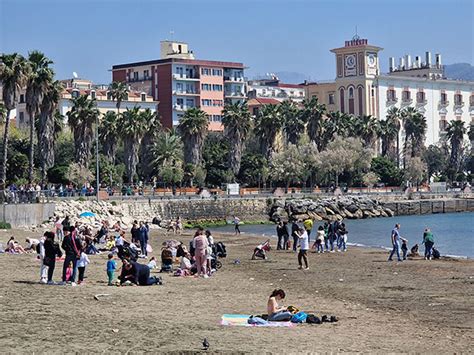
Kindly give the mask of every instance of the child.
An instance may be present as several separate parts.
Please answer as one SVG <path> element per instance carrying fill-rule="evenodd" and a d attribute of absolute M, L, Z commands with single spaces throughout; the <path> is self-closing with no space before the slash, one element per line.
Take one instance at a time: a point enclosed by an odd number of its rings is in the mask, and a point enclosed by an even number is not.
<path fill-rule="evenodd" d="M 157 266 L 155 257 L 151 257 L 151 258 L 148 264 L 147 265 L 151 271 L 152 268 L 153 269 L 155 269 Z"/>
<path fill-rule="evenodd" d="M 87 255 L 83 252 L 82 251 L 79 259 L 77 263 L 78 273 L 78 284 L 79 284 L 83 283 L 85 270 L 86 266 L 90 263 L 90 261 Z"/>
<path fill-rule="evenodd" d="M 402 243 L 401 248 L 403 255 L 403 260 L 406 260 L 407 256 L 408 249 L 407 245 L 407 241 L 406 239 L 402 239 Z"/>
<path fill-rule="evenodd" d="M 109 253 L 108 256 L 107 267 L 108 285 L 111 286 L 113 285 L 114 275 L 114 273 L 116 269 L 116 264 L 115 260 L 113 260 L 114 255 L 113 253 Z"/>
<path fill-rule="evenodd" d="M 73 272 L 73 264 L 74 263 L 70 262 L 66 270 L 66 282 L 73 281 L 72 279 L 71 281 L 71 277 Z"/>
<path fill-rule="evenodd" d="M 316 244 L 318 254 L 319 253 L 324 253 L 324 249 L 323 245 L 325 240 L 325 233 L 324 228 L 323 226 L 319 226 L 317 232 L 315 244 Z"/>

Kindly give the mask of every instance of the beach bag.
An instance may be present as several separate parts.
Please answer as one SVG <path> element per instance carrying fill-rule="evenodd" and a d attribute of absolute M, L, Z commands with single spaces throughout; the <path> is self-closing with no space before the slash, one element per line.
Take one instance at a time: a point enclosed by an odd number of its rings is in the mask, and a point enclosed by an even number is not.
<path fill-rule="evenodd" d="M 307 318 L 307 314 L 306 313 L 301 311 L 297 313 L 292 316 L 291 321 L 293 323 L 301 323 L 305 322 Z"/>
<path fill-rule="evenodd" d="M 313 314 L 308 314 L 306 319 L 306 323 L 313 324 L 321 324 L 321 319 Z"/>

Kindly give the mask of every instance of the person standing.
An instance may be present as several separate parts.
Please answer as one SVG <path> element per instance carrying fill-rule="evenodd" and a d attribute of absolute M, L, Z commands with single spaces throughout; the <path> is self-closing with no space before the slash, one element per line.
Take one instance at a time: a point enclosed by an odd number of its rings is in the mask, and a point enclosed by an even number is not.
<path fill-rule="evenodd" d="M 403 262 L 400 256 L 400 243 L 402 238 L 401 237 L 399 232 L 400 228 L 400 224 L 397 223 L 391 233 L 392 250 L 389 256 L 388 261 L 392 261 L 392 258 L 395 253 L 397 254 L 397 258 L 399 262 Z"/>
<path fill-rule="evenodd" d="M 235 228 L 235 235 L 239 234 L 241 233 L 240 228 L 240 223 L 241 223 L 239 218 L 238 217 L 234 215 L 233 218 L 234 216 L 233 224 L 234 222 Z"/>
<path fill-rule="evenodd" d="M 106 265 L 108 280 L 108 286 L 112 286 L 113 284 L 114 276 L 116 268 L 116 263 L 114 259 L 114 255 L 113 253 L 109 253 L 108 256 L 108 260 Z"/>
<path fill-rule="evenodd" d="M 62 242 L 64 234 L 63 233 L 63 226 L 60 220 L 60 218 L 58 215 L 55 220 L 54 227 L 55 225 L 55 231 L 57 239 L 60 242 Z"/>
<path fill-rule="evenodd" d="M 298 255 L 298 257 L 299 269 L 303 269 L 302 262 L 304 259 L 305 266 L 305 270 L 309 269 L 307 256 L 307 252 L 309 249 L 309 240 L 308 235 L 305 229 L 306 228 L 300 228 L 298 232 L 300 249 Z"/>
<path fill-rule="evenodd" d="M 65 231 L 65 235 L 62 243 L 62 247 L 65 252 L 65 258 L 63 266 L 63 271 L 62 280 L 64 284 L 68 281 L 66 275 L 67 269 L 70 264 L 72 264 L 72 269 L 71 282 L 75 287 L 75 278 L 76 274 L 77 262 L 80 257 L 81 251 L 81 242 L 77 237 L 76 239 L 75 227 L 71 227 Z"/>
<path fill-rule="evenodd" d="M 142 222 L 140 222 L 139 233 L 138 231 L 140 245 L 141 249 L 141 257 L 144 258 L 147 256 L 147 252 L 148 234 L 148 229 L 146 225 Z"/>
<path fill-rule="evenodd" d="M 195 250 L 194 251 L 194 255 L 196 263 L 198 278 L 202 274 L 204 278 L 208 278 L 207 271 L 207 255 L 208 241 L 206 237 L 202 228 L 199 228 L 196 232 L 193 242 Z"/>
<path fill-rule="evenodd" d="M 293 252 L 296 252 L 299 238 L 299 227 L 296 220 L 293 220 L 291 228 L 291 235 L 293 239 Z"/>
<path fill-rule="evenodd" d="M 82 284 L 84 279 L 85 270 L 86 266 L 90 263 L 90 261 L 87 255 L 83 250 L 77 263 L 78 273 L 78 284 Z"/>
<path fill-rule="evenodd" d="M 312 232 L 313 224 L 313 220 L 309 217 L 303 221 L 303 224 L 306 231 L 308 235 L 308 242 L 310 242 L 311 230 Z"/>
<path fill-rule="evenodd" d="M 284 250 L 288 250 L 289 248 L 289 237 L 288 228 L 288 224 L 285 220 L 283 223 L 283 244 L 284 242 L 283 247 Z"/>
<path fill-rule="evenodd" d="M 139 229 L 138 222 L 135 220 L 133 223 L 131 230 L 131 242 L 133 243 L 137 243 L 139 240 Z"/>
<path fill-rule="evenodd" d="M 434 245 L 434 238 L 432 233 L 430 229 L 426 228 L 423 235 L 423 243 L 425 244 L 425 248 L 424 259 L 427 260 L 432 260 L 432 249 Z"/>
<path fill-rule="evenodd" d="M 328 252 L 329 250 L 329 224 L 328 222 L 324 222 L 323 228 L 324 230 L 324 241 L 325 251 Z"/>
<path fill-rule="evenodd" d="M 343 252 L 347 251 L 347 238 L 348 232 L 346 228 L 345 223 L 341 223 L 339 228 L 340 240 L 340 245 L 338 250 L 342 250 Z"/>
<path fill-rule="evenodd" d="M 38 252 L 41 265 L 40 268 L 40 283 L 46 284 L 47 282 L 47 277 L 48 265 L 46 265 L 45 260 L 45 248 L 44 244 L 46 240 L 47 235 L 49 235 L 49 232 L 45 232 L 43 237 L 40 240 L 38 247 Z"/>
<path fill-rule="evenodd" d="M 336 222 L 334 222 L 328 224 L 328 238 L 330 250 L 331 254 L 332 253 L 335 251 L 334 248 L 334 243 L 336 240 L 337 236 L 335 228 L 336 228 Z"/>
<path fill-rule="evenodd" d="M 54 238 L 55 236 L 53 232 L 47 232 L 43 235 L 45 236 L 44 244 L 43 249 L 44 247 L 44 257 L 42 263 L 47 266 L 48 270 L 47 271 L 47 282 L 50 286 L 54 284 L 53 277 L 55 266 L 56 261 L 56 257 L 61 257 L 62 255 L 61 249 L 57 243 L 55 243 Z"/>
<path fill-rule="evenodd" d="M 284 246 L 283 247 L 284 232 L 284 228 L 287 229 L 284 226 L 282 221 L 279 221 L 276 228 L 277 236 L 278 239 L 277 244 L 277 250 L 282 250 Z"/>
<path fill-rule="evenodd" d="M 324 249 L 323 245 L 325 240 L 325 233 L 324 228 L 323 226 L 319 226 L 317 231 L 315 245 L 316 243 L 316 248 L 318 253 L 324 253 Z"/>
<path fill-rule="evenodd" d="M 70 220 L 68 214 L 61 223 L 63 231 L 63 238 L 65 233 L 65 232 L 70 230 L 71 225 Z M 61 242 L 62 244 L 62 239 Z"/>

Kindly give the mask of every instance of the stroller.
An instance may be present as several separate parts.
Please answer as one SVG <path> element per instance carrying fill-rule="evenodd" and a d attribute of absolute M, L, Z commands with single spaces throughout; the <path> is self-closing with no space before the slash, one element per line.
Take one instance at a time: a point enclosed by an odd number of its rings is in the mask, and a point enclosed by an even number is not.
<path fill-rule="evenodd" d="M 227 255 L 226 249 L 225 245 L 221 242 L 218 242 L 212 246 L 213 252 L 217 257 L 221 258 L 225 258 Z"/>
<path fill-rule="evenodd" d="M 160 272 L 172 272 L 173 270 L 173 254 L 170 248 L 163 248 L 162 251 L 161 256 L 162 266 Z"/>
<path fill-rule="evenodd" d="M 251 259 L 254 260 L 258 258 L 266 260 L 267 259 L 266 254 L 266 252 L 271 250 L 270 241 L 269 239 L 263 243 L 259 245 L 255 248 Z"/>

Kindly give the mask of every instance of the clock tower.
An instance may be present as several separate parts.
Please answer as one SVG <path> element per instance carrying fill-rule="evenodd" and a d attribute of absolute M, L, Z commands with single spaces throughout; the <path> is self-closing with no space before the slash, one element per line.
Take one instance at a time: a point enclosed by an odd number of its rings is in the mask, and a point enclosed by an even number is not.
<path fill-rule="evenodd" d="M 368 40 L 359 38 L 356 34 L 351 40 L 345 42 L 344 47 L 337 48 L 330 50 L 335 54 L 336 60 L 336 93 L 335 97 L 336 105 L 341 112 L 357 115 L 370 115 L 377 116 L 376 88 L 372 85 L 374 80 L 379 74 L 379 60 L 378 53 L 382 48 L 368 44 Z"/>

